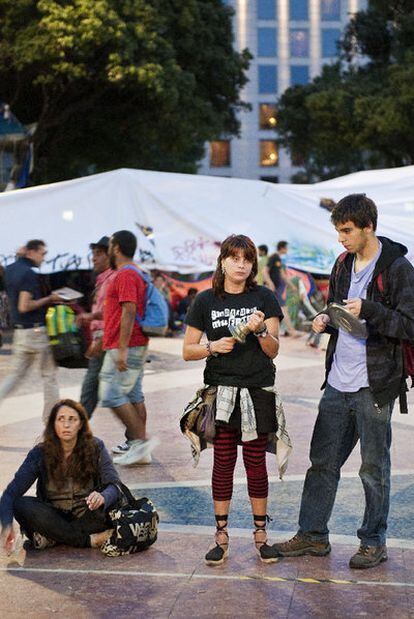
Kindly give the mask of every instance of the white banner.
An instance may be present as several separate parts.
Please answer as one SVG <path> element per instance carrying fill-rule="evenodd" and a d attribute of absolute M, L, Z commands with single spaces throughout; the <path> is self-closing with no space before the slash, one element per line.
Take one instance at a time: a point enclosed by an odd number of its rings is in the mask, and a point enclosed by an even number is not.
<path fill-rule="evenodd" d="M 48 255 L 41 272 L 91 268 L 90 243 L 121 229 L 129 229 L 138 236 L 137 260 L 149 266 L 154 263 L 165 270 L 183 272 L 201 272 L 214 270 L 220 242 L 230 234 L 247 234 L 257 244 L 267 244 L 272 253 L 278 240 L 287 240 L 290 244 L 288 263 L 293 267 L 323 274 L 329 273 L 336 255 L 342 250 L 329 219 L 329 212 L 319 206 L 321 198 L 337 200 L 351 192 L 364 192 L 375 200 L 379 208 L 378 233 L 408 245 L 410 257 L 414 260 L 414 166 L 399 169 L 364 172 L 313 185 L 278 185 L 257 181 L 123 169 L 74 180 L 0 194 L 0 262 L 7 265 L 13 261 L 16 249 L 32 238 L 41 238 L 48 244 Z"/>

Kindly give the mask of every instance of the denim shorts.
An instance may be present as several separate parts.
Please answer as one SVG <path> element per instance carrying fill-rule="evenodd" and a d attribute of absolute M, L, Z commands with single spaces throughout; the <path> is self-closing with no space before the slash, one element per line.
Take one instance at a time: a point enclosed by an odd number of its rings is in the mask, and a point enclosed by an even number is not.
<path fill-rule="evenodd" d="M 141 346 L 139 347 L 133 347 L 128 349 L 127 365 L 128 369 L 124 372 L 120 372 L 116 367 L 116 363 L 118 355 L 118 349 L 111 349 L 106 351 L 102 367 L 99 376 L 99 394 L 101 406 L 111 408 L 115 408 L 127 403 L 139 403 L 144 401 L 144 396 L 142 390 L 142 381 L 148 346 Z"/>

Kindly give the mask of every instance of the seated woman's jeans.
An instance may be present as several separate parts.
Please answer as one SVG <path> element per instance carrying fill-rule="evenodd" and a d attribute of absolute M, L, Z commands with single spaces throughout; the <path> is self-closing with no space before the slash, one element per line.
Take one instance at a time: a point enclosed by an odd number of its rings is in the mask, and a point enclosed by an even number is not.
<path fill-rule="evenodd" d="M 102 532 L 111 526 L 110 519 L 102 508 L 94 511 L 87 510 L 82 517 L 76 518 L 72 513 L 59 510 L 52 505 L 37 498 L 24 496 L 17 499 L 14 504 L 14 515 L 22 530 L 31 541 L 33 533 L 37 532 L 46 537 L 59 543 L 75 547 L 90 547 L 90 534 Z"/>

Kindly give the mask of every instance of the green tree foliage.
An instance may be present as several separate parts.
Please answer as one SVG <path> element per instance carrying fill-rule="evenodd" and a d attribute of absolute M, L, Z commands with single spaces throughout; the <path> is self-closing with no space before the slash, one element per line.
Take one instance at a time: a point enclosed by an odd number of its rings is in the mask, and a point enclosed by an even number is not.
<path fill-rule="evenodd" d="M 60 180 L 76 176 L 88 170 L 101 171 L 118 167 L 134 167 L 172 171 L 195 172 L 197 160 L 202 156 L 204 142 L 223 133 L 237 134 L 239 129 L 236 113 L 243 105 L 238 94 L 245 83 L 250 54 L 246 51 L 239 55 L 232 48 L 231 10 L 219 0 L 0 0 L 0 100 L 7 101 L 23 123 L 38 123 L 34 137 L 35 155 L 35 182 Z"/>
<path fill-rule="evenodd" d="M 295 158 L 299 158 L 304 162 L 305 174 L 300 175 L 300 180 L 314 181 L 333 177 L 362 169 L 399 166 L 414 163 L 414 0 L 372 0 L 369 4 L 367 11 L 357 13 L 346 30 L 341 45 L 341 56 L 336 65 L 324 67 L 322 75 L 309 84 L 290 88 L 282 96 L 279 102 L 279 132 L 281 145 L 288 149 Z"/>

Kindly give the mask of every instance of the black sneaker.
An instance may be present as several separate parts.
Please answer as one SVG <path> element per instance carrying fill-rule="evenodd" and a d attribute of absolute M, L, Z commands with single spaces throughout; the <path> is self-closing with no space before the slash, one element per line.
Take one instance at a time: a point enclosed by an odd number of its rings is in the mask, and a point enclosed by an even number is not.
<path fill-rule="evenodd" d="M 47 548 L 55 547 L 56 543 L 55 541 L 48 538 L 37 532 L 33 532 L 32 537 L 32 543 L 33 547 L 37 550 L 44 550 Z"/>
<path fill-rule="evenodd" d="M 331 552 L 331 547 L 329 542 L 319 542 L 311 541 L 299 534 L 297 534 L 291 539 L 282 543 L 276 543 L 272 546 L 279 554 L 279 556 L 286 557 L 294 557 L 306 555 L 319 556 L 325 556 Z"/>
<path fill-rule="evenodd" d="M 375 567 L 388 559 L 386 546 L 385 545 L 377 547 L 371 546 L 366 546 L 361 544 L 358 551 L 350 558 L 349 567 L 353 569 L 366 569 Z"/>
<path fill-rule="evenodd" d="M 205 564 L 212 566 L 217 566 L 222 564 L 228 558 L 229 554 L 229 537 L 227 531 L 221 530 L 215 532 L 215 546 L 211 549 L 208 552 L 205 556 Z"/>

